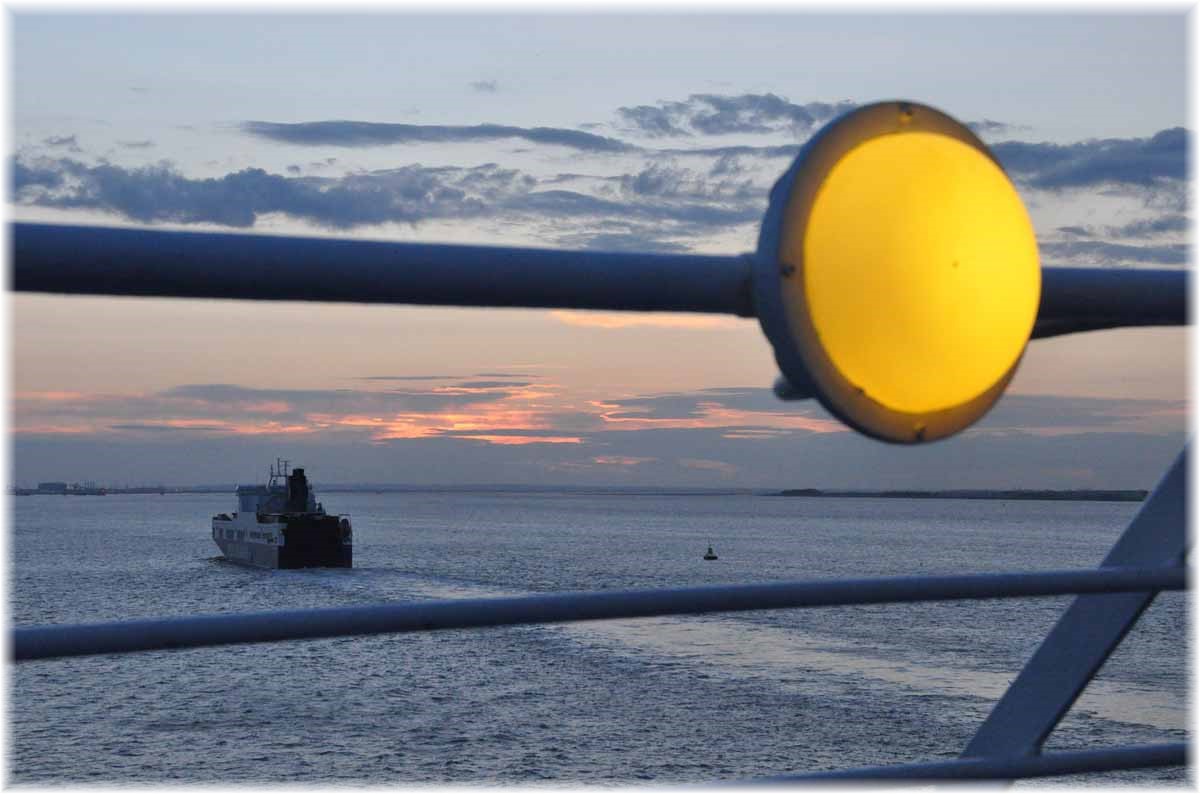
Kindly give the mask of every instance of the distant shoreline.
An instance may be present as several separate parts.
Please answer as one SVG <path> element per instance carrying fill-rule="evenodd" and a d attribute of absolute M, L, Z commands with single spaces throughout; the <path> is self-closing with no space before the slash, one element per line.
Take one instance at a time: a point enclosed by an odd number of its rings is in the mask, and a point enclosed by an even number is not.
<path fill-rule="evenodd" d="M 1003 490 L 951 490 L 939 491 L 902 490 L 870 491 L 803 489 L 788 489 L 778 493 L 779 496 L 797 497 L 939 499 L 1009 500 L 1078 501 L 1141 502 L 1148 496 L 1148 490 L 1041 490 L 1025 489 Z"/>
<path fill-rule="evenodd" d="M 618 486 L 537 486 L 506 484 L 496 485 L 414 485 L 358 483 L 318 484 L 320 493 L 360 493 L 383 494 L 427 493 L 498 494 L 547 493 L 581 496 L 685 496 L 708 497 L 737 496 L 746 497 L 769 496 L 837 498 L 946 499 L 1141 502 L 1149 495 L 1147 490 L 1025 489 L 890 490 L 827 490 L 814 488 L 777 490 L 757 488 L 731 488 L 727 489 Z M 118 487 L 56 491 L 17 488 L 9 489 L 9 496 L 37 495 L 224 494 L 232 494 L 236 486 L 232 484 L 210 485 Z"/>

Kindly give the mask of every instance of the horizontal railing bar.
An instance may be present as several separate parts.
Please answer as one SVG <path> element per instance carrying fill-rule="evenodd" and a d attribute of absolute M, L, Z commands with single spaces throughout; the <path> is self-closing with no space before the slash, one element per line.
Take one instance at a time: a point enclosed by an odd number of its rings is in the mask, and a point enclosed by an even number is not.
<path fill-rule="evenodd" d="M 870 767 L 780 776 L 747 781 L 751 784 L 794 784 L 798 782 L 845 780 L 884 780 L 907 781 L 922 780 L 1007 780 L 1185 765 L 1187 760 L 1187 743 L 1154 744 L 1003 758 L 966 758 L 937 762 L 880 767 Z"/>
<path fill-rule="evenodd" d="M 727 256 L 580 251 L 224 233 L 167 231 L 153 229 L 17 223 L 12 225 L 13 289 L 20 292 L 129 296 L 547 308 L 707 312 L 751 317 L 755 315 L 750 280 L 752 254 Z M 1042 295 L 1033 338 L 1114 327 L 1186 324 L 1189 277 L 1187 270 L 1047 267 L 1042 270 Z"/>
<path fill-rule="evenodd" d="M 12 631 L 12 649 L 15 661 L 73 656 L 233 644 L 483 627 L 771 609 L 963 599 L 977 599 L 1182 589 L 1187 586 L 1184 567 L 1148 567 L 1036 572 L 870 578 L 644 590 L 567 593 L 501 598 L 469 599 L 236 614 L 221 614 L 76 625 L 21 627 Z"/>
<path fill-rule="evenodd" d="M 1069 333 L 1120 327 L 1145 326 L 1174 326 L 1187 324 L 1190 274 L 1187 270 L 1105 268 L 1042 268 L 1042 293 L 1033 338 L 1041 338 Z"/>
<path fill-rule="evenodd" d="M 479 306 L 706 312 L 753 316 L 750 291 L 750 262 L 747 257 L 580 251 L 372 241 L 360 240 L 17 223 L 12 225 L 14 291 L 104 295 Z"/>

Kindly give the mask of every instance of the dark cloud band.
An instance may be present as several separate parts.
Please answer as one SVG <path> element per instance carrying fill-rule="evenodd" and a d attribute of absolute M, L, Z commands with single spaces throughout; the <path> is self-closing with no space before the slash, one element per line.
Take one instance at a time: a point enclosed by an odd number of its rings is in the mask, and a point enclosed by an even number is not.
<path fill-rule="evenodd" d="M 1182 128 L 1170 128 L 1147 138 L 1094 140 L 1067 145 L 1010 141 L 995 144 L 991 148 L 999 160 L 1010 173 L 1027 181 L 1033 187 L 1044 189 L 1078 188 L 1109 184 L 1118 184 L 1151 187 L 1162 181 L 1184 182 L 1187 177 L 1188 132 Z"/>
<path fill-rule="evenodd" d="M 1039 247 L 1046 258 L 1051 261 L 1077 261 L 1089 263 L 1102 262 L 1107 264 L 1184 265 L 1188 263 L 1189 249 L 1188 244 L 1140 245 L 1131 245 L 1094 240 L 1070 240 L 1066 241 L 1041 243 Z"/>
<path fill-rule="evenodd" d="M 261 121 L 246 121 L 241 126 L 242 131 L 255 136 L 283 143 L 312 146 L 367 147 L 411 143 L 450 143 L 487 142 L 505 139 L 521 139 L 538 144 L 563 146 L 587 152 L 626 152 L 637 148 L 618 140 L 576 130 L 546 127 L 526 128 L 494 124 L 463 126 L 400 124 L 353 121 L 318 121 L 286 124 Z"/>
<path fill-rule="evenodd" d="M 110 164 L 90 165 L 71 159 L 42 159 L 30 163 L 17 159 L 12 170 L 17 203 L 69 209 L 91 209 L 115 213 L 139 222 L 208 223 L 244 228 L 253 226 L 261 216 L 275 212 L 328 228 L 346 229 L 392 222 L 411 223 L 439 219 L 576 219 L 589 221 L 599 235 L 603 219 L 660 225 L 660 233 L 696 234 L 758 220 L 766 197 L 742 185 L 731 190 L 679 169 L 647 169 L 627 179 L 619 178 L 620 195 L 606 196 L 559 188 L 543 190 L 533 177 L 491 164 L 471 168 L 410 166 L 327 178 L 273 174 L 254 167 L 215 178 L 192 179 L 165 163 L 132 169 Z"/>
<path fill-rule="evenodd" d="M 845 101 L 835 103 L 815 102 L 796 104 L 771 93 L 734 95 L 692 94 L 684 101 L 661 101 L 656 104 L 619 108 L 617 112 L 620 120 L 638 133 L 651 137 L 730 134 L 739 133 L 757 134 L 784 131 L 802 134 L 812 131 L 817 126 L 856 107 L 856 103 Z"/>

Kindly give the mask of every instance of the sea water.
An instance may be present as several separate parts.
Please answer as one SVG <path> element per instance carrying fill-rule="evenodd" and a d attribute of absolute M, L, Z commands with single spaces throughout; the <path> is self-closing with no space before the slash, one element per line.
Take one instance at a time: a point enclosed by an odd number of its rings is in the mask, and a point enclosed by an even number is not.
<path fill-rule="evenodd" d="M 682 783 L 741 780 L 791 772 L 954 758 L 1069 601 L 1069 597 L 789 610 L 350 638 L 26 662 L 9 667 L 9 783 L 502 783 Z M 354 570 L 262 571 L 226 564 L 210 537 L 210 517 L 232 508 L 228 494 L 36 496 L 13 498 L 9 615 L 16 626 L 568 591 L 688 586 L 828 578 L 1095 567 L 1139 507 L 1129 503 L 796 498 L 756 494 L 658 494 L 551 492 L 320 493 L 329 511 L 351 514 L 355 530 Z M 1048 751 L 1187 739 L 1186 596 L 1162 593 L 1049 740 Z M 1125 772 L 1070 782 L 1184 782 L 1182 769 Z M 721 559 L 700 559 L 711 544 Z"/>

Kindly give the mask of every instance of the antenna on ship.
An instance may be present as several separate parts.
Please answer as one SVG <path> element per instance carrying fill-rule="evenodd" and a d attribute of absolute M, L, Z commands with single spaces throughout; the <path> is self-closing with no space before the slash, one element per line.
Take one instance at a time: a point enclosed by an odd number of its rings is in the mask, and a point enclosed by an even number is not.
<path fill-rule="evenodd" d="M 274 486 L 277 479 L 282 478 L 287 478 L 288 474 L 287 470 L 289 462 L 288 460 L 277 458 L 275 464 L 269 466 L 269 478 L 268 487 Z"/>

